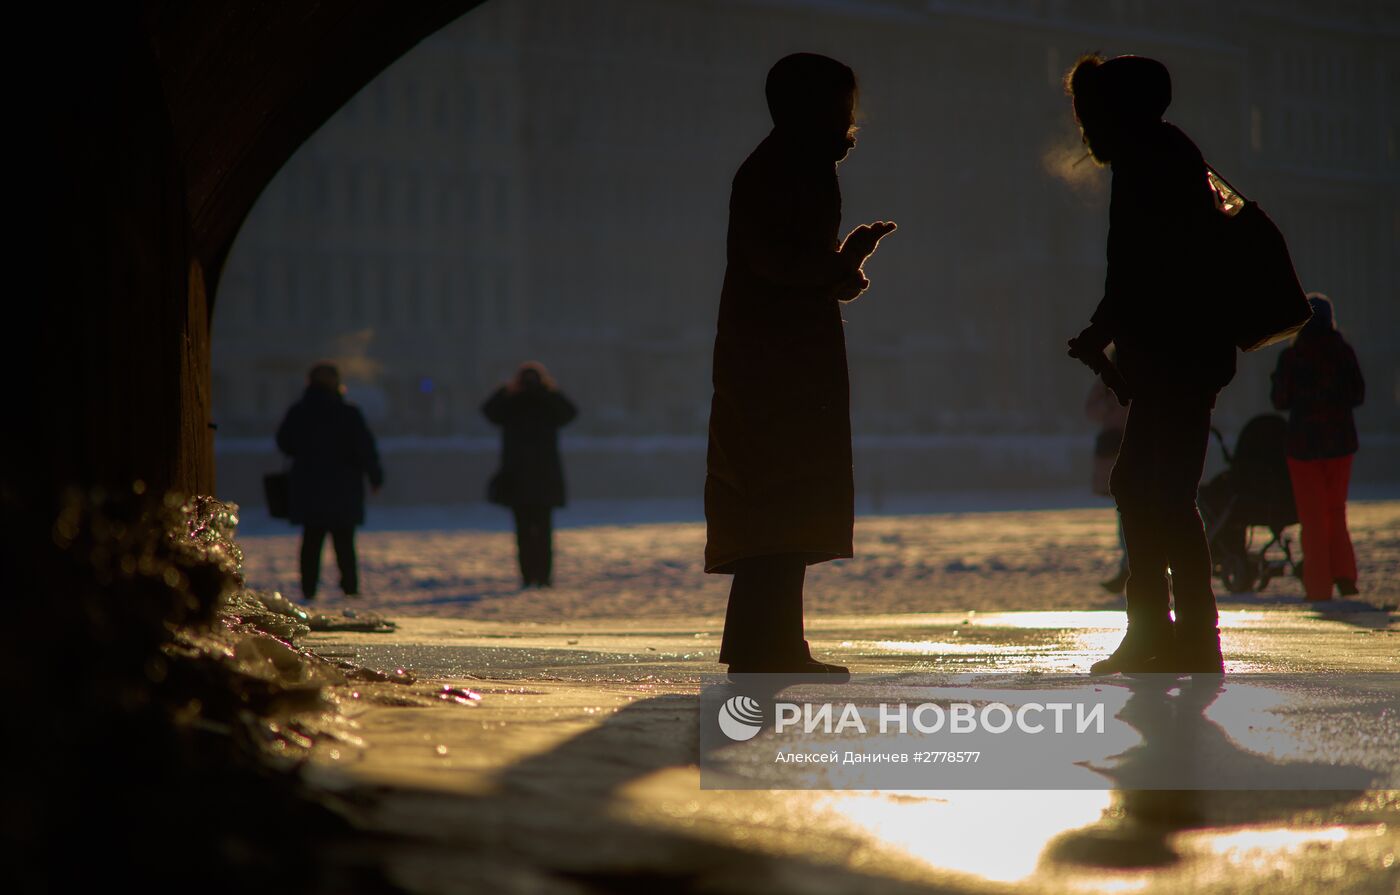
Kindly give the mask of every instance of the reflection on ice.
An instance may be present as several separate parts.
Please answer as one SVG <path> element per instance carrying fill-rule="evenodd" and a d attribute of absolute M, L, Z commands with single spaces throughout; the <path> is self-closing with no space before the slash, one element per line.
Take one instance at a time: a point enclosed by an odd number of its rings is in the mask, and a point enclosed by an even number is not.
<path fill-rule="evenodd" d="M 1298 849 L 1311 845 L 1340 842 L 1357 833 L 1374 835 L 1385 832 L 1384 824 L 1361 831 L 1341 826 L 1312 829 L 1283 828 L 1249 829 L 1208 835 L 1207 842 L 1210 849 L 1218 853 L 1235 859 L 1277 861 L 1277 852 Z"/>
<path fill-rule="evenodd" d="M 1033 874 L 1048 843 L 1068 830 L 1096 822 L 1112 802 L 1109 791 L 948 791 L 934 796 L 924 792 L 841 793 L 830 796 L 830 806 L 863 832 L 931 866 L 971 874 L 996 882 L 1013 882 Z"/>

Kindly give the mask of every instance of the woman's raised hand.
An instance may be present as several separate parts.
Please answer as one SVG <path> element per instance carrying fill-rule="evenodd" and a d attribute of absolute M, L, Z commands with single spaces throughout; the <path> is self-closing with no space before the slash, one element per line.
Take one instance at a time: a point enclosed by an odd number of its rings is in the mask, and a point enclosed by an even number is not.
<path fill-rule="evenodd" d="M 840 251 L 843 257 L 849 258 L 853 268 L 859 268 L 869 256 L 873 254 L 880 240 L 898 228 L 893 221 L 878 221 L 858 226 L 853 229 L 844 240 Z"/>

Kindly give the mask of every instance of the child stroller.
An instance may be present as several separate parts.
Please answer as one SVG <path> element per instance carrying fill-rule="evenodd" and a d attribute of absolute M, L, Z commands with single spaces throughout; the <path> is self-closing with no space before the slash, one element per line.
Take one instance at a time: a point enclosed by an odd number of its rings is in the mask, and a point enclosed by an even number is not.
<path fill-rule="evenodd" d="M 1219 430 L 1212 428 L 1228 468 L 1200 487 L 1198 502 L 1210 547 L 1214 573 L 1231 593 L 1263 591 L 1272 579 L 1286 573 L 1299 574 L 1299 565 L 1292 557 L 1289 541 L 1283 537 L 1284 530 L 1298 520 L 1285 454 L 1286 418 L 1271 413 L 1250 418 L 1240 433 L 1232 456 Z M 1256 550 L 1253 528 L 1266 526 L 1272 536 Z M 1282 549 L 1282 558 L 1267 555 L 1276 544 Z"/>

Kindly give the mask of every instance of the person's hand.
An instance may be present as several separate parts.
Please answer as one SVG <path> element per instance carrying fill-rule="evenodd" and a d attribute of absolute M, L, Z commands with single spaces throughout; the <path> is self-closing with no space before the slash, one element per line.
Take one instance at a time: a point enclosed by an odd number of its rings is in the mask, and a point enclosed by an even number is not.
<path fill-rule="evenodd" d="M 372 485 L 370 489 L 372 495 L 377 495 L 381 489 L 381 485 Z"/>
<path fill-rule="evenodd" d="M 849 233 L 843 242 L 841 249 L 842 256 L 848 259 L 852 267 L 858 269 L 869 256 L 873 254 L 880 240 L 898 228 L 894 222 L 886 221 L 879 221 L 858 226 Z"/>
<path fill-rule="evenodd" d="M 848 302 L 853 300 L 864 292 L 869 287 L 870 283 L 861 270 L 855 269 L 852 274 L 836 286 L 835 290 L 837 301 Z"/>
<path fill-rule="evenodd" d="M 1107 360 L 1104 350 L 1109 341 L 1104 332 L 1096 324 L 1092 324 L 1067 342 L 1068 356 L 1081 361 L 1097 373 L 1101 371 Z"/>
<path fill-rule="evenodd" d="M 1080 361 L 1102 378 L 1104 383 L 1112 392 L 1120 405 L 1127 406 L 1131 400 L 1131 394 L 1127 383 L 1115 363 L 1109 360 L 1105 352 L 1105 348 L 1108 342 L 1102 329 L 1092 325 L 1067 342 L 1069 356 Z"/>

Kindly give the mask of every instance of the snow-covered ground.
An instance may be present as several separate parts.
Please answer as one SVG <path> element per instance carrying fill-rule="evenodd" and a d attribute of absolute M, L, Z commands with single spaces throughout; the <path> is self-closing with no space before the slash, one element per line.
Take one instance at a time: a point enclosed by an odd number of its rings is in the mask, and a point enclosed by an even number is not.
<path fill-rule="evenodd" d="M 370 526 L 358 534 L 362 597 L 353 604 L 391 614 L 524 621 L 627 617 L 722 616 L 730 578 L 703 574 L 701 563 L 705 534 L 699 504 L 688 500 L 581 504 L 559 513 L 553 589 L 520 590 L 508 512 L 492 506 L 371 509 Z M 970 494 L 886 499 L 881 513 L 857 518 L 855 559 L 818 565 L 808 571 L 807 615 L 1120 608 L 1122 598 L 1105 593 L 1096 583 L 1116 570 L 1118 547 L 1113 509 L 1076 493 Z M 1393 494 L 1363 495 L 1350 504 L 1351 531 L 1358 555 L 1362 598 L 1375 605 L 1400 605 L 1400 500 Z M 249 585 L 300 597 L 297 569 L 298 534 L 285 523 L 248 513 L 240 530 Z M 1289 578 L 1272 582 L 1264 593 L 1235 599 L 1252 604 L 1298 604 L 1302 595 L 1300 582 Z M 329 542 L 324 547 L 321 598 L 342 606 Z"/>
<path fill-rule="evenodd" d="M 315 652 L 382 671 L 406 667 L 424 688 L 470 687 L 480 700 L 434 699 L 429 707 L 355 684 L 329 689 L 346 720 L 341 736 L 317 745 L 303 778 L 356 808 L 356 824 L 409 844 L 384 858 L 384 874 L 407 891 L 592 892 L 596 891 L 1060 893 L 1209 892 L 1329 895 L 1394 892 L 1398 790 L 1283 792 L 928 790 L 821 791 L 704 789 L 697 761 L 698 688 L 713 676 L 728 579 L 701 572 L 704 526 L 695 503 L 577 504 L 561 515 L 554 589 L 519 591 L 507 513 L 492 507 L 371 511 L 371 528 L 360 535 L 365 604 L 398 619 L 389 633 L 317 632 L 306 640 Z M 1013 612 L 1120 607 L 1097 583 L 1117 566 L 1113 511 L 1077 495 L 912 497 L 857 519 L 856 558 L 811 569 L 807 629 L 817 654 L 867 674 L 989 672 L 1076 681 L 1121 638 L 1121 612 Z M 1254 713 L 1173 711 L 1170 726 L 1147 725 L 1125 756 L 1179 754 L 1182 735 L 1226 745 L 1231 762 L 1345 760 L 1383 769 L 1394 768 L 1388 737 L 1369 726 L 1386 714 L 1345 715 L 1331 687 L 1349 672 L 1384 673 L 1396 669 L 1394 617 L 1341 604 L 1339 614 L 1304 612 L 1298 582 L 1286 579 L 1221 615 L 1229 678 L 1249 706 L 1261 705 L 1249 672 L 1294 672 L 1303 683 L 1294 702 L 1263 701 L 1269 724 Z M 1356 501 L 1351 515 L 1365 595 L 1375 603 L 1400 603 L 1400 498 Z M 243 522 L 250 583 L 296 594 L 297 534 L 254 515 Z M 328 544 L 322 577 L 335 580 Z M 327 585 L 328 602 L 348 605 Z"/>

